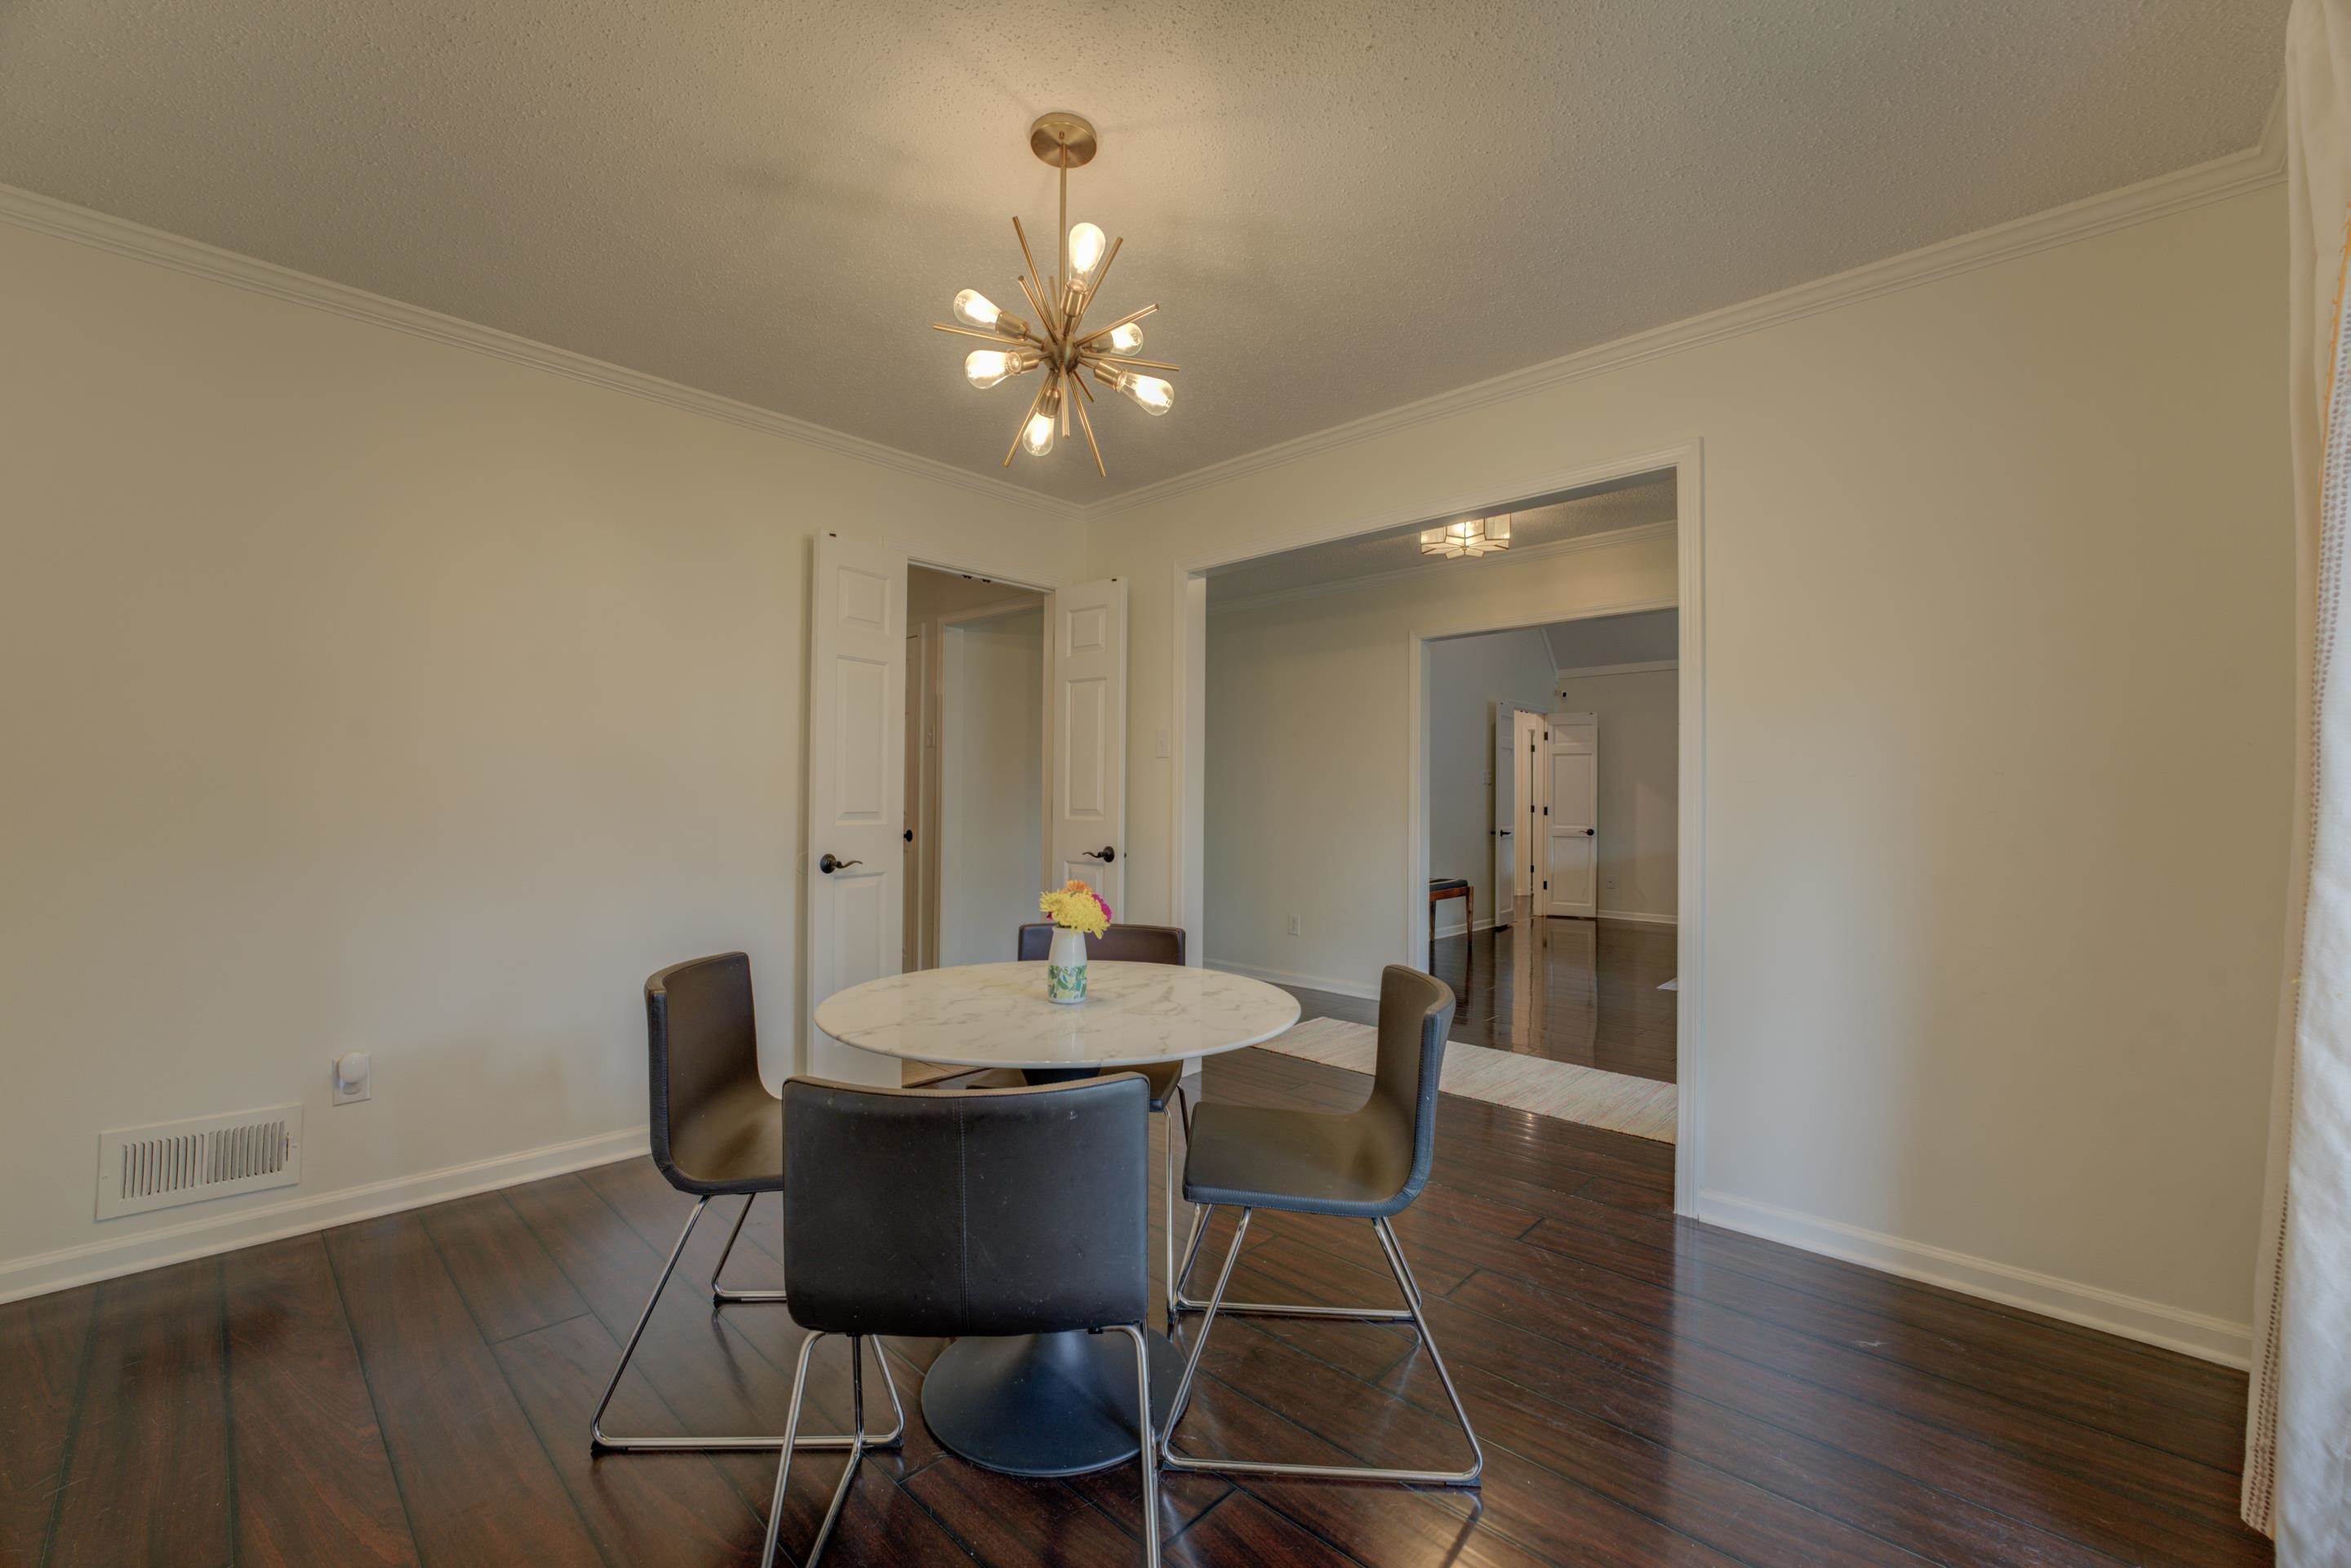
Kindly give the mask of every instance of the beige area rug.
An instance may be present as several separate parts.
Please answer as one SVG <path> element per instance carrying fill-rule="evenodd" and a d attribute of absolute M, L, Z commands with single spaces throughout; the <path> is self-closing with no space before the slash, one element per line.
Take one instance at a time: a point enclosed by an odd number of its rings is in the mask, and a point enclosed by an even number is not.
<path fill-rule="evenodd" d="M 1440 1088 L 1447 1092 L 1668 1144 L 1676 1142 L 1677 1105 L 1675 1085 L 1560 1061 L 1458 1042 L 1447 1042 Z M 1261 1044 L 1263 1049 L 1367 1074 L 1374 1068 L 1377 1031 L 1369 1025 L 1326 1018 L 1305 1020 L 1285 1034 Z"/>

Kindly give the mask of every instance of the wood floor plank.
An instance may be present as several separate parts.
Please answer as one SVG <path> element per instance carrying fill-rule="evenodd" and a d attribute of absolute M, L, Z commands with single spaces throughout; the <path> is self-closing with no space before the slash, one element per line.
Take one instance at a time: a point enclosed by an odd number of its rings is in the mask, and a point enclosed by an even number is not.
<path fill-rule="evenodd" d="M 57 1568 L 122 1568 L 134 1564 L 175 1568 L 211 1568 L 232 1561 L 233 1501 L 218 1261 L 207 1260 L 108 1281 L 98 1288 L 89 1366 L 50 1563 Z"/>
<path fill-rule="evenodd" d="M 587 1313 L 587 1305 L 526 1226 L 514 1214 L 502 1193 L 490 1191 L 423 1210 L 420 1216 L 486 1341 L 494 1343 Z"/>
<path fill-rule="evenodd" d="M 2252 1532 L 2216 1525 L 2148 1500 L 2140 1500 L 1965 1431 L 1955 1431 L 1897 1408 L 1886 1408 L 1591 1311 L 1572 1301 L 1534 1293 L 1513 1281 L 1480 1273 L 1452 1298 L 1429 1301 L 1432 1323 L 1445 1343 L 1467 1343 L 1498 1322 L 1527 1328 L 1644 1375 L 1706 1404 L 1717 1404 L 1887 1468 L 1921 1483 L 1939 1486 L 2014 1517 L 2038 1521 L 2084 1543 L 2127 1561 L 2217 1565 L 2251 1562 Z"/>
<path fill-rule="evenodd" d="M 35 1568 L 41 1559 L 57 1509 L 98 1294 L 93 1285 L 0 1305 L 0 1568 Z"/>
<path fill-rule="evenodd" d="M 222 1260 L 233 1452 L 238 1483 L 235 1552 L 239 1568 L 303 1568 L 323 1563 L 409 1568 L 419 1559 L 324 1244 L 314 1235 L 228 1254 Z"/>
<path fill-rule="evenodd" d="M 1672 1218 L 1671 1148 L 1442 1096 L 1436 1176 L 1397 1228 L 1419 1273 L 1432 1322 L 1487 1445 L 1485 1486 L 1476 1494 L 1247 1477 L 1169 1476 L 1160 1521 L 1171 1564 L 1395 1564 L 1902 1568 L 1915 1562 L 2062 1568 L 2260 1568 L 2270 1548 L 2233 1521 L 2232 1428 L 2242 1377 L 2158 1351 Z M 775 1474 L 771 1455 L 588 1457 L 587 1416 L 691 1204 L 641 1159 L 0 1311 L 0 1565 L 37 1559 L 54 1498 L 53 1563 L 289 1564 L 301 1563 L 747 1568 Z M 1402 1326 L 1230 1318 L 1218 1326 L 1179 1447 L 1344 1463 L 1458 1465 L 1459 1439 L 1425 1348 Z M 920 1380 L 943 1341 L 890 1343 L 912 1419 L 904 1453 L 873 1455 L 852 1490 L 836 1547 L 841 1563 L 1088 1564 L 1140 1562 L 1140 1490 L 1131 1466 L 1061 1481 L 1021 1482 L 975 1469 L 940 1450 L 919 1417 Z M 758 1431 L 780 1425 L 802 1331 L 778 1307 L 712 1307 L 708 1278 L 741 1200 L 715 1203 L 653 1321 L 612 1419 L 631 1431 Z M 1261 1214 L 1234 1276 L 1242 1294 L 1348 1304 L 1397 1298 L 1367 1228 Z M 1210 1061 L 1208 1097 L 1343 1111 L 1362 1103 L 1362 1076 L 1248 1051 Z M 837 1456 L 801 1455 L 785 1506 L 786 1555 L 805 1549 L 841 1468 Z M 755 1210 L 726 1275 L 745 1288 L 782 1282 L 774 1200 Z M 811 1380 L 810 1423 L 846 1425 L 846 1355 L 820 1345 Z M 1205 1290 L 1233 1220 L 1218 1216 L 1194 1283 Z M 877 1372 L 868 1371 L 869 1414 L 886 1420 Z"/>
<path fill-rule="evenodd" d="M 431 1568 L 456 1568 L 528 1562 L 554 1568 L 590 1568 L 603 1562 L 418 1216 L 405 1213 L 329 1232 L 328 1245 L 418 1547 Z"/>
<path fill-rule="evenodd" d="M 756 1568 L 764 1535 L 764 1495 L 755 1506 L 711 1458 L 688 1452 L 591 1456 L 581 1416 L 600 1398 L 621 1346 L 594 1318 L 579 1315 L 492 1347 L 596 1543 L 612 1562 L 647 1568 Z M 614 1427 L 648 1436 L 683 1436 L 679 1421 L 633 1367 L 615 1396 Z M 748 1466 L 754 1486 L 763 1468 Z"/>

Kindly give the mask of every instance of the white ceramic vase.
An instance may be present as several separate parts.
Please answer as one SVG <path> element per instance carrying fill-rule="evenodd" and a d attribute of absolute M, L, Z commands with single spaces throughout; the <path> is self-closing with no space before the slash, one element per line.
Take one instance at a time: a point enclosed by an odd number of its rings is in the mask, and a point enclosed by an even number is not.
<path fill-rule="evenodd" d="M 1088 953 L 1084 933 L 1056 927 L 1048 956 L 1048 999 L 1054 1003 L 1074 1005 L 1086 999 Z"/>

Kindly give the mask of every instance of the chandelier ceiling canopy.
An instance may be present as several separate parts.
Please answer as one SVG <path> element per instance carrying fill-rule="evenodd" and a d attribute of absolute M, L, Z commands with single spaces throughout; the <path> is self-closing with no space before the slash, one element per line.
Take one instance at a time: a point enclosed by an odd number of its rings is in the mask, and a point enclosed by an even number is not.
<path fill-rule="evenodd" d="M 964 368 L 972 385 L 982 390 L 1040 371 L 1041 380 L 1004 456 L 1005 467 L 1021 449 L 1042 458 L 1069 433 L 1073 412 L 1100 474 L 1107 476 L 1089 413 L 1096 388 L 1122 392 L 1150 414 L 1164 414 L 1172 404 L 1172 385 L 1148 371 L 1176 372 L 1177 365 L 1139 358 L 1144 338 L 1138 323 L 1159 308 L 1153 303 L 1090 330 L 1082 324 L 1123 244 L 1092 223 L 1068 223 L 1068 171 L 1089 163 L 1098 152 L 1099 137 L 1091 123 L 1075 114 L 1057 110 L 1040 117 L 1030 127 L 1029 144 L 1037 158 L 1060 171 L 1058 265 L 1050 277 L 1039 268 L 1019 216 L 1012 220 L 1026 267 L 1016 282 L 1037 322 L 1008 314 L 976 289 L 964 288 L 954 298 L 955 325 L 934 322 L 936 330 L 982 340 L 993 346 L 970 350 Z"/>

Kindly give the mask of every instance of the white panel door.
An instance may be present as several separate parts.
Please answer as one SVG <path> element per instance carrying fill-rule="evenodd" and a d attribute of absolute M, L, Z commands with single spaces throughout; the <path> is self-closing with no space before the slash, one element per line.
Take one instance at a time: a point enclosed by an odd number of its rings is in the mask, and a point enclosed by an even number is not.
<path fill-rule="evenodd" d="M 1046 724 L 1048 821 L 1043 874 L 1046 887 L 1079 879 L 1095 889 L 1117 911 L 1123 910 L 1124 771 L 1126 750 L 1127 585 L 1116 579 L 1058 590 L 1049 596 Z"/>
<path fill-rule="evenodd" d="M 1489 765 L 1491 789 L 1492 878 L 1492 925 L 1499 930 L 1510 923 L 1518 890 L 1515 823 L 1520 810 L 1515 742 L 1517 712 L 1506 705 L 1498 703 L 1493 707 L 1492 751 Z"/>
<path fill-rule="evenodd" d="M 1550 716 L 1543 837 L 1547 849 L 1544 873 L 1544 911 L 1547 915 L 1591 917 L 1595 914 L 1596 870 L 1596 716 L 1590 713 L 1558 713 Z"/>
<path fill-rule="evenodd" d="M 815 540 L 811 591 L 806 826 L 808 1009 L 837 991 L 899 971 L 904 943 L 906 634 L 906 556 L 890 546 L 826 534 Z M 810 1019 L 809 1071 L 818 1077 L 893 1085 L 901 1082 L 897 1061 L 840 1044 L 816 1030 Z"/>

